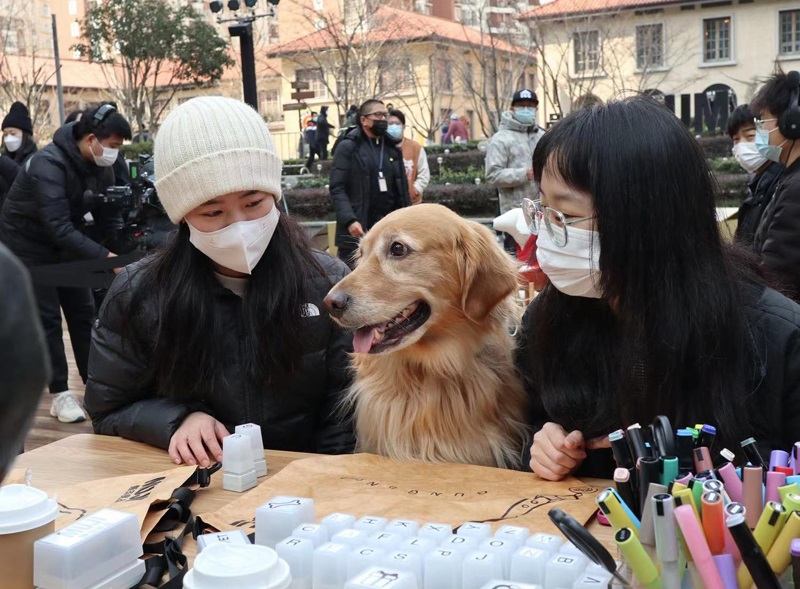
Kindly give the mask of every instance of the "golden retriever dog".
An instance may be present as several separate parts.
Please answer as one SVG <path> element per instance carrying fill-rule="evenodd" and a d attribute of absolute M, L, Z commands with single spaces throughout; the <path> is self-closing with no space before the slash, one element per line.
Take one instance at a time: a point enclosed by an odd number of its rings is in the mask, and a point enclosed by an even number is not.
<path fill-rule="evenodd" d="M 325 302 L 335 320 L 344 328 L 354 332 L 354 358 L 355 380 L 346 400 L 354 409 L 358 450 L 400 459 L 507 467 L 519 467 L 525 435 L 525 395 L 513 365 L 513 340 L 509 330 L 519 314 L 511 295 L 518 289 L 516 264 L 501 250 L 489 228 L 466 220 L 441 205 L 423 204 L 395 211 L 376 224 L 360 244 L 357 268 L 329 291 Z"/>

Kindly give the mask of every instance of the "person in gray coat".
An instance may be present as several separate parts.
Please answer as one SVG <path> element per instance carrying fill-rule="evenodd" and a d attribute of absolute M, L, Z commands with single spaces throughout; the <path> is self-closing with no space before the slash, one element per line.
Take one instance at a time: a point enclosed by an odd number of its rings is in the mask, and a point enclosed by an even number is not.
<path fill-rule="evenodd" d="M 500 127 L 490 141 L 487 149 L 485 161 L 485 178 L 498 189 L 500 210 L 501 215 L 514 208 L 520 207 L 522 199 L 531 197 L 535 187 L 531 164 L 533 151 L 544 132 L 536 123 L 536 109 L 538 105 L 538 98 L 533 90 L 523 89 L 516 92 L 513 97 L 510 110 L 502 113 Z"/>

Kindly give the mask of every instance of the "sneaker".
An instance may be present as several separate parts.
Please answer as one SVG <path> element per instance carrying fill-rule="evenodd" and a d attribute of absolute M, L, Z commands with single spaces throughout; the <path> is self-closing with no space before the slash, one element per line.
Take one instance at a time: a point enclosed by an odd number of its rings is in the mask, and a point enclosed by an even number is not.
<path fill-rule="evenodd" d="M 52 417 L 57 417 L 60 422 L 67 423 L 80 422 L 86 420 L 86 416 L 82 409 L 78 400 L 72 392 L 67 391 L 53 395 L 50 413 Z"/>

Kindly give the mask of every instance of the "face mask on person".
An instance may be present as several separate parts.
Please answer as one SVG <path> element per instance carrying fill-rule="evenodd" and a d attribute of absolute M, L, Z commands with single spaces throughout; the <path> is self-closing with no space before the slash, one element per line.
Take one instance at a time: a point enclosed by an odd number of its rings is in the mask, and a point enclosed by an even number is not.
<path fill-rule="evenodd" d="M 403 134 L 403 126 L 399 124 L 390 124 L 387 128 L 387 132 L 389 136 L 395 139 L 400 139 Z"/>
<path fill-rule="evenodd" d="M 536 109 L 533 107 L 517 107 L 514 111 L 514 117 L 521 123 L 526 125 L 530 125 L 535 122 L 536 114 Z"/>
<path fill-rule="evenodd" d="M 760 155 L 768 160 L 776 162 L 780 162 L 782 148 L 786 141 L 782 142 L 779 146 L 770 145 L 769 141 L 771 132 L 776 130 L 769 131 L 762 129 L 756 131 L 755 145 Z"/>
<path fill-rule="evenodd" d="M 198 231 L 189 223 L 190 235 L 191 244 L 213 261 L 225 268 L 245 274 L 251 274 L 267 249 L 277 226 L 280 215 L 276 204 L 269 213 L 263 217 L 254 220 L 237 222 L 217 231 L 209 232 Z"/>
<path fill-rule="evenodd" d="M 388 121 L 380 119 L 382 120 L 373 120 L 371 128 L 372 133 L 377 137 L 381 137 L 387 132 L 388 128 Z"/>
<path fill-rule="evenodd" d="M 536 246 L 536 255 L 540 267 L 555 287 L 565 295 L 589 298 L 601 298 L 599 262 L 600 251 L 599 234 L 594 231 L 569 227 L 567 243 L 564 247 L 559 247 L 554 244 L 547 230 L 543 227 L 538 236 Z"/>
<path fill-rule="evenodd" d="M 733 147 L 732 154 L 741 167 L 748 172 L 753 173 L 759 169 L 769 160 L 760 153 L 755 142 L 741 142 Z"/>
<path fill-rule="evenodd" d="M 17 151 L 21 146 L 22 142 L 22 138 L 12 135 L 6 135 L 3 140 L 6 148 L 8 152 L 13 153 Z"/>
<path fill-rule="evenodd" d="M 119 150 L 103 146 L 99 141 L 97 141 L 103 150 L 103 154 L 99 156 L 95 154 L 94 149 L 90 146 L 95 163 L 99 167 L 112 167 L 118 158 Z"/>

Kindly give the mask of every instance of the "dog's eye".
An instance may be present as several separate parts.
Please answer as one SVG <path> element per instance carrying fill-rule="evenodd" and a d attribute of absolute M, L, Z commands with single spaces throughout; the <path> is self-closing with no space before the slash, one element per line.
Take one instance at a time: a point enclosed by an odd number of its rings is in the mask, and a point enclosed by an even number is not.
<path fill-rule="evenodd" d="M 399 242 L 393 242 L 390 247 L 390 255 L 394 257 L 405 257 L 408 253 L 408 248 L 403 244 Z"/>

